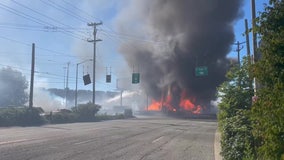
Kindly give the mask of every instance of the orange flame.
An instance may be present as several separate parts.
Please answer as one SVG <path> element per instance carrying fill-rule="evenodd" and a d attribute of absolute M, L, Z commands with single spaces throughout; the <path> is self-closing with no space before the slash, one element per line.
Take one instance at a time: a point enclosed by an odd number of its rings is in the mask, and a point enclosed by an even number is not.
<path fill-rule="evenodd" d="M 152 100 L 152 102 L 150 106 L 148 106 L 147 110 L 152 111 L 160 111 L 162 106 L 161 104 L 162 103 L 154 100 Z"/>
<path fill-rule="evenodd" d="M 166 110 L 174 112 L 178 111 L 177 110 L 172 104 L 172 95 L 170 94 L 169 93 L 166 97 L 162 96 L 162 98 L 160 101 L 160 102 L 153 99 L 152 102 L 147 108 L 148 111 L 161 111 L 163 106 Z M 178 106 L 179 104 L 180 109 L 186 111 L 190 112 L 194 114 L 199 114 L 202 112 L 202 108 L 200 105 L 196 105 L 194 104 L 195 100 L 194 98 L 187 98 L 187 95 L 185 91 L 184 90 L 181 94 L 181 96 Z"/>
<path fill-rule="evenodd" d="M 197 105 L 194 105 L 194 101 L 196 100 L 192 99 L 191 100 L 187 98 L 186 97 L 186 93 L 184 90 L 181 95 L 181 97 L 180 104 L 179 104 L 181 108 L 187 111 L 189 111 L 193 113 L 194 114 L 200 114 L 202 110 L 202 107 L 199 105 L 195 106 Z"/>

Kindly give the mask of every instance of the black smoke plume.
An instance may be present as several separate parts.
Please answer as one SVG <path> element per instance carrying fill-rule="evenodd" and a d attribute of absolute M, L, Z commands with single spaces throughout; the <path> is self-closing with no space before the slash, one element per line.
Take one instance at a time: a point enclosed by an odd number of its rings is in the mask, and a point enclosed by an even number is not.
<path fill-rule="evenodd" d="M 225 74 L 229 66 L 229 61 L 226 57 L 229 52 L 234 41 L 234 33 L 233 26 L 236 20 L 242 16 L 240 9 L 244 0 L 146 0 L 142 2 L 133 2 L 125 13 L 129 12 L 126 19 L 134 22 L 123 21 L 119 26 L 121 30 L 125 29 L 125 26 L 130 24 L 147 33 L 144 37 L 150 38 L 151 43 L 141 44 L 141 42 L 133 41 L 121 46 L 120 51 L 125 57 L 131 67 L 138 66 L 141 74 L 143 89 L 154 98 L 159 99 L 165 87 L 170 84 L 177 83 L 181 89 L 185 89 L 189 97 L 196 97 L 196 103 L 203 104 L 209 104 L 211 100 L 215 99 L 216 87 L 225 80 Z M 197 77 L 195 74 L 195 68 L 199 66 L 208 66 L 208 76 Z M 134 21 L 137 21 L 137 26 Z"/>

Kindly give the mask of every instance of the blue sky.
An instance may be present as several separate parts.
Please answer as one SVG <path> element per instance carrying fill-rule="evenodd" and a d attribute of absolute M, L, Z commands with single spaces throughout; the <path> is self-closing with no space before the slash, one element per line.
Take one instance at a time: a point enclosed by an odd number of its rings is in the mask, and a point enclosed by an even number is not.
<path fill-rule="evenodd" d="M 75 89 L 75 78 L 76 64 L 88 59 L 93 58 L 93 44 L 85 41 L 92 38 L 92 28 L 86 25 L 89 22 L 97 22 L 102 21 L 104 25 L 98 26 L 98 33 L 97 38 L 104 40 L 97 43 L 97 66 L 96 73 L 97 73 L 96 86 L 97 90 L 112 91 L 116 91 L 116 79 L 119 78 L 131 77 L 131 72 L 122 56 L 118 52 L 119 44 L 130 39 L 135 39 L 144 43 L 152 43 L 138 38 L 134 34 L 124 33 L 118 33 L 116 27 L 117 18 L 120 13 L 131 0 L 33 0 L 1 0 L 0 5 L 0 41 L 1 45 L 0 52 L 0 68 L 9 66 L 22 72 L 29 80 L 31 57 L 31 44 L 35 42 L 36 48 L 36 70 L 35 83 L 36 87 L 55 88 L 63 88 L 64 86 L 67 63 L 70 62 L 69 71 L 69 88 Z M 243 8 L 244 13 L 244 17 L 240 19 L 234 24 L 235 28 L 236 41 L 246 41 L 243 35 L 245 28 L 243 19 L 247 18 L 250 26 L 251 22 L 250 0 L 245 0 Z M 83 72 L 92 74 L 92 63 L 79 64 L 79 82 L 78 88 L 92 90 L 92 85 L 84 86 L 82 79 Z M 112 77 L 112 83 L 109 84 L 105 83 L 106 67 L 108 67 L 108 73 L 110 72 L 109 68 L 111 67 Z M 268 3 L 268 0 L 256 0 L 257 11 L 263 11 L 263 3 Z M 231 57 L 236 57 L 237 53 L 233 51 L 228 55 Z M 244 48 L 241 52 L 242 56 L 246 53 Z M 233 45 L 232 50 L 237 49 Z M 127 35 L 134 35 L 132 37 Z"/>

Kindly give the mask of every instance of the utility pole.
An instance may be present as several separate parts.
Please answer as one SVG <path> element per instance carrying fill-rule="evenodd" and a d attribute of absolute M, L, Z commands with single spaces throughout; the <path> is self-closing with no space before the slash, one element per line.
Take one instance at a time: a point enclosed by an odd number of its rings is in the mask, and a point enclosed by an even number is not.
<path fill-rule="evenodd" d="M 93 28 L 93 36 L 94 36 L 93 40 L 88 40 L 88 42 L 92 42 L 94 46 L 93 53 L 94 51 L 93 60 L 93 96 L 92 101 L 94 105 L 95 103 L 95 77 L 96 61 L 96 42 L 101 41 L 103 40 L 99 39 L 96 39 L 97 28 L 95 28 L 99 25 L 102 25 L 102 22 L 98 23 L 89 23 L 86 25 L 94 27 Z"/>
<path fill-rule="evenodd" d="M 122 101 L 123 103 L 123 91 L 122 87 L 120 87 L 118 83 L 119 83 L 119 79 L 116 79 L 116 87 L 119 91 L 120 89 L 120 103 L 121 109 L 123 104 Z"/>
<path fill-rule="evenodd" d="M 250 54 L 250 47 L 249 36 L 248 21 L 249 20 L 245 19 L 245 26 L 246 40 L 247 54 L 248 59 L 249 57 L 248 62 L 250 65 L 250 59 L 251 61 Z"/>
<path fill-rule="evenodd" d="M 31 73 L 30 88 L 29 103 L 29 108 L 32 108 L 33 106 L 33 92 L 34 80 L 34 76 L 35 60 L 35 45 L 33 42 L 32 47 L 32 58 L 31 69 Z"/>
<path fill-rule="evenodd" d="M 253 30 L 252 31 L 253 35 L 252 40 L 253 38 L 253 53 L 252 62 L 255 63 L 256 52 L 257 48 L 257 35 L 255 30 L 256 24 L 256 13 L 255 4 L 255 0 L 251 0 L 252 14 L 252 26 Z"/>
<path fill-rule="evenodd" d="M 237 49 L 236 50 L 238 54 L 238 62 L 239 68 L 241 66 L 240 59 L 240 52 L 243 48 L 243 46 L 240 47 L 240 45 L 245 43 L 246 42 L 241 42 L 241 44 L 238 40 L 237 43 L 234 44 L 237 45 Z"/>
<path fill-rule="evenodd" d="M 122 109 L 123 104 L 122 106 L 123 93 L 123 90 L 121 90 L 120 101 L 120 105 Z"/>
<path fill-rule="evenodd" d="M 66 97 L 65 102 L 65 106 L 67 109 L 67 105 L 68 93 L 68 88 L 69 90 L 68 86 L 69 72 L 69 68 L 70 62 L 67 62 L 67 73 L 66 82 L 65 95 L 65 99 Z"/>
<path fill-rule="evenodd" d="M 252 14 L 252 25 L 253 31 L 252 29 L 253 35 L 253 43 L 252 64 L 256 63 L 255 62 L 256 53 L 257 47 L 257 35 L 255 30 L 256 24 L 256 13 L 255 4 L 255 0 L 251 0 Z M 253 80 L 254 92 L 254 96 L 256 96 L 257 88 L 256 79 L 254 76 Z"/>
<path fill-rule="evenodd" d="M 147 103 L 146 101 L 146 108 L 148 112 L 149 102 L 149 96 L 150 95 L 146 94 L 146 99 Z"/>
<path fill-rule="evenodd" d="M 63 89 L 64 91 L 66 86 L 65 83 L 66 71 L 66 67 L 63 67 L 63 70 L 64 74 L 63 72 L 64 76 L 64 82 Z"/>

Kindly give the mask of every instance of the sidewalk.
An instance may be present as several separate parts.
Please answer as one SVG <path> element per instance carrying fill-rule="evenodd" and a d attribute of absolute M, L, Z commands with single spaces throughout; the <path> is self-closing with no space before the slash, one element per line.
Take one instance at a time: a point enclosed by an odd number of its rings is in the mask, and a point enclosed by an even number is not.
<path fill-rule="evenodd" d="M 221 140 L 220 137 L 221 136 L 219 130 L 218 132 L 218 128 L 215 133 L 214 148 L 214 150 L 215 160 L 222 160 L 222 156 L 220 154 L 221 150 L 221 146 L 220 141 Z"/>

